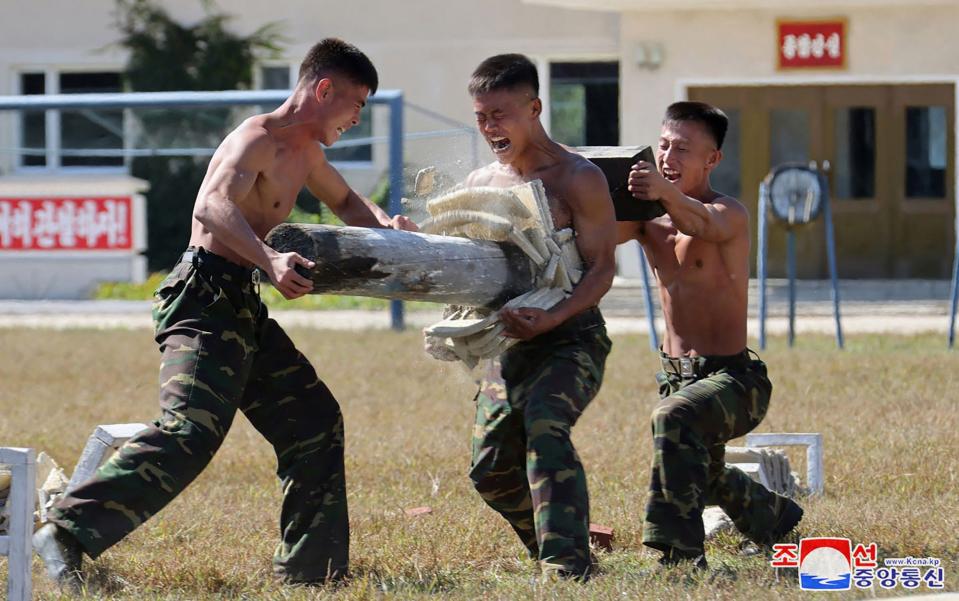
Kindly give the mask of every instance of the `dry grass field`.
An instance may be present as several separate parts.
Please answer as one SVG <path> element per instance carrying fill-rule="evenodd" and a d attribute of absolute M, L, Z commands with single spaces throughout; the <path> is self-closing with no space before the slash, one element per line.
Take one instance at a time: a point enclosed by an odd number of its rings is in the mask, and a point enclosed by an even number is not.
<path fill-rule="evenodd" d="M 298 329 L 290 333 L 340 400 L 347 426 L 347 477 L 352 527 L 351 555 L 354 580 L 338 588 L 290 588 L 272 581 L 270 557 L 277 535 L 280 492 L 270 446 L 239 416 L 222 449 L 202 476 L 164 511 L 94 564 L 91 599 L 357 599 L 380 598 L 485 599 L 803 599 L 795 574 L 778 577 L 762 557 L 743 557 L 738 551 L 739 537 L 725 534 L 706 548 L 712 565 L 729 567 L 725 576 L 669 582 L 639 575 L 655 558 L 639 544 L 651 443 L 647 417 L 654 402 L 656 360 L 644 337 L 616 336 L 603 389 L 574 430 L 574 439 L 588 471 L 594 522 L 615 527 L 614 551 L 600 554 L 602 574 L 587 584 L 542 581 L 504 521 L 481 502 L 466 479 L 475 384 L 461 368 L 426 358 L 417 333 L 372 332 L 353 334 Z M 822 432 L 825 439 L 826 496 L 808 501 L 800 533 L 806 536 L 847 536 L 855 542 L 877 542 L 881 557 L 940 557 L 946 567 L 946 590 L 959 587 L 959 355 L 947 353 L 942 337 L 851 337 L 847 351 L 835 351 L 829 338 L 803 337 L 791 352 L 778 338 L 764 354 L 775 386 L 772 406 L 759 431 Z M 45 331 L 0 329 L 0 444 L 43 449 L 69 470 L 96 424 L 149 420 L 154 418 L 158 355 L 148 331 Z M 42 599 L 59 598 L 34 562 L 35 596 Z M 883 591 L 877 584 L 872 591 L 848 593 L 851 598 L 903 594 L 906 590 Z M 431 505 L 433 514 L 410 518 L 403 509 Z M 5 560 L 0 560 L 0 577 L 6 577 Z"/>

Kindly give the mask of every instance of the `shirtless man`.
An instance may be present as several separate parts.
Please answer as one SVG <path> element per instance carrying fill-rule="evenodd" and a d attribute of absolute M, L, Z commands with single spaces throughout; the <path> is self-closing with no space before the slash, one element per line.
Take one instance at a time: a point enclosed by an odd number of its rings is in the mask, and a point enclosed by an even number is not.
<path fill-rule="evenodd" d="M 571 428 L 600 388 L 606 359 L 611 347 L 597 303 L 610 286 L 614 272 L 615 220 L 605 177 L 597 167 L 549 138 L 540 122 L 537 69 L 524 55 L 510 54 L 489 57 L 474 71 L 469 85 L 478 127 L 495 155 L 497 161 L 470 174 L 465 185 L 507 187 L 538 179 L 544 183 L 555 228 L 575 228 L 577 248 L 584 262 L 584 275 L 569 297 L 548 311 L 531 308 L 503 309 L 500 314 L 508 335 L 522 340 L 494 362 L 478 393 L 470 478 L 484 501 L 506 518 L 530 553 L 546 569 L 571 578 L 588 578 L 592 564 L 588 541 L 589 511 L 586 475 L 570 440 Z"/>
<path fill-rule="evenodd" d="M 790 499 L 771 492 L 739 470 L 724 465 L 725 442 L 755 429 L 766 413 L 772 388 L 763 361 L 752 359 L 746 346 L 746 329 L 749 241 L 748 212 L 737 200 L 712 189 L 708 177 L 720 162 L 728 118 L 718 109 L 698 102 L 678 102 L 666 109 L 656 166 L 640 161 L 629 175 L 629 191 L 640 201 L 661 201 L 667 214 L 649 222 L 619 222 L 619 241 L 638 240 L 654 270 L 667 328 L 661 354 L 663 371 L 657 375 L 662 400 L 652 413 L 654 453 L 643 537 L 643 544 L 663 552 L 660 562 L 664 567 L 687 561 L 705 569 L 703 511 L 705 504 L 718 504 L 748 538 L 762 544 L 772 544 L 794 528 L 801 518 L 803 510 Z"/>
<path fill-rule="evenodd" d="M 263 242 L 264 235 L 288 217 L 303 184 L 347 224 L 372 227 L 412 228 L 404 217 L 392 218 L 352 190 L 326 159 L 317 141 L 329 146 L 359 121 L 360 111 L 377 86 L 377 72 L 367 57 L 355 47 L 337 39 L 325 39 L 312 48 L 301 65 L 299 79 L 290 97 L 274 112 L 249 118 L 225 138 L 212 158 L 195 203 L 190 246 L 156 292 L 153 313 L 162 359 L 160 370 L 160 418 L 121 447 L 95 475 L 59 501 L 33 540 L 51 578 L 68 588 L 80 588 L 82 552 L 94 559 L 167 505 L 205 468 L 225 437 L 238 408 L 275 448 L 283 494 L 279 543 L 273 559 L 275 574 L 288 582 L 320 582 L 345 576 L 348 566 L 348 525 L 343 456 L 344 432 L 340 407 L 324 383 L 261 303 L 254 267 L 262 269 L 285 297 L 292 300 L 311 291 L 312 281 L 296 272 L 295 266 L 313 267 L 313 263 L 298 254 L 277 252 Z"/>

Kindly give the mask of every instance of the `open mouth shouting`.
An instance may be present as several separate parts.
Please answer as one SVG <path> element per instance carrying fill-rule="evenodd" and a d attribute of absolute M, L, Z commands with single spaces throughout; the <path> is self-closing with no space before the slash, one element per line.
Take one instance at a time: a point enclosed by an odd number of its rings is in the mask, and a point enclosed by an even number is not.
<path fill-rule="evenodd" d="M 663 177 L 668 181 L 674 183 L 680 179 L 681 175 L 678 171 L 668 167 L 663 167 L 662 172 Z"/>
<path fill-rule="evenodd" d="M 498 155 L 507 153 L 511 147 L 511 143 L 509 139 L 504 137 L 492 137 L 488 139 L 493 152 Z"/>

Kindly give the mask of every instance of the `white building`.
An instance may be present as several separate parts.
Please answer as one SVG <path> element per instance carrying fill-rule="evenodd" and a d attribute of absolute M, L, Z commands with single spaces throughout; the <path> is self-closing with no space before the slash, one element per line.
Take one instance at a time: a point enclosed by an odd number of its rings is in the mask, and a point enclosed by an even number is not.
<path fill-rule="evenodd" d="M 235 16 L 230 28 L 243 35 L 276 20 L 287 42 L 282 55 L 259 66 L 256 77 L 259 86 L 287 86 L 302 56 L 315 41 L 334 34 L 359 45 L 377 64 L 383 88 L 402 89 L 411 108 L 406 117 L 407 132 L 446 129 L 472 125 L 472 108 L 465 89 L 470 72 L 484 57 L 503 52 L 523 52 L 539 65 L 547 126 L 556 139 L 572 145 L 655 144 L 664 107 L 678 99 L 701 99 L 721 106 L 731 117 L 723 164 L 714 181 L 720 190 L 736 195 L 755 211 L 758 184 L 771 167 L 786 160 L 829 164 L 841 277 L 947 277 L 951 266 L 955 215 L 956 82 L 959 77 L 959 43 L 952 32 L 959 20 L 959 0 L 807 0 L 801 5 L 783 0 L 538 0 L 368 2 L 219 0 L 217 9 Z M 118 91 L 125 58 L 113 22 L 113 0 L 4 2 L 9 19 L 0 22 L 0 94 Z M 0 185 L 5 194 L 22 181 L 59 190 L 69 176 L 129 182 L 124 159 L 65 157 L 58 149 L 95 144 L 118 147 L 131 143 L 118 115 L 50 114 L 0 120 Z M 456 179 L 490 154 L 465 133 L 450 137 L 407 142 L 407 160 L 413 167 L 433 163 Z M 367 193 L 385 170 L 385 143 L 335 153 L 350 182 Z M 826 275 L 821 222 L 800 238 L 800 276 L 819 277 Z M 162 0 L 162 4 L 178 22 L 196 22 L 204 13 L 196 0 Z M 376 110 L 356 135 L 385 136 L 386 114 Z M 771 241 L 771 272 L 781 272 L 782 233 L 775 229 Z M 620 269 L 629 276 L 637 273 L 634 249 L 620 252 Z M 32 155 L 17 149 L 40 148 Z"/>
<path fill-rule="evenodd" d="M 788 161 L 812 162 L 828 167 L 834 211 L 840 277 L 948 278 L 955 244 L 956 154 L 956 89 L 959 78 L 959 42 L 954 31 L 959 22 L 959 0 L 652 0 L 526 0 L 531 5 L 584 9 L 584 15 L 602 12 L 618 16 L 621 104 L 621 138 L 628 142 L 654 140 L 664 106 L 676 99 L 702 100 L 722 107 L 732 118 L 722 166 L 714 182 L 719 189 L 740 197 L 755 214 L 759 183 L 772 166 Z M 799 242 L 799 277 L 823 277 L 828 273 L 821 220 Z M 774 230 L 770 250 L 771 273 L 783 273 L 782 231 Z"/>

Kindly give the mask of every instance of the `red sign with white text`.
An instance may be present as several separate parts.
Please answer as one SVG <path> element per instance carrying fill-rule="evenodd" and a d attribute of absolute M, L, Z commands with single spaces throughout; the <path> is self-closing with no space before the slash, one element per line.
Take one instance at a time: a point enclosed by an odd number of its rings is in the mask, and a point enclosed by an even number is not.
<path fill-rule="evenodd" d="M 110 197 L 76 198 L 66 197 L 18 198 L 0 197 L 0 251 L 65 250 L 73 251 L 96 250 L 131 250 L 133 246 L 132 216 L 133 204 L 131 197 Z"/>
<path fill-rule="evenodd" d="M 834 21 L 779 21 L 778 26 L 778 39 L 779 43 L 778 64 L 780 69 L 806 68 L 844 68 L 846 63 L 846 23 L 842 20 Z"/>

